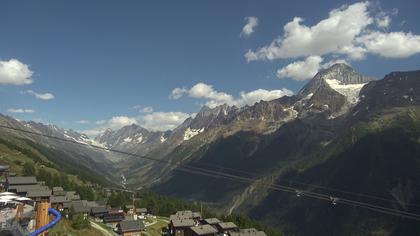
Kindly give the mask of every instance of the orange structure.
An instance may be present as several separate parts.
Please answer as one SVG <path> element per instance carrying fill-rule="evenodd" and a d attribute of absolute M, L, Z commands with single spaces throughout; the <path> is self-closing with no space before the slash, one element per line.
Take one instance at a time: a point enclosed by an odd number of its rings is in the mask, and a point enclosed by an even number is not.
<path fill-rule="evenodd" d="M 36 229 L 38 229 L 48 224 L 49 222 L 49 218 L 48 213 L 49 203 L 47 202 L 40 202 L 38 203 L 37 204 L 36 223 Z M 44 235 L 45 233 L 41 234 Z"/>

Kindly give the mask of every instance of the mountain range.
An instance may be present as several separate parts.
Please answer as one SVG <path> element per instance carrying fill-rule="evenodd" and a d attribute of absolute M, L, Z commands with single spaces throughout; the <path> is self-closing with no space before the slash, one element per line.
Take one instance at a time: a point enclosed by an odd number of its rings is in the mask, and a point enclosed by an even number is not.
<path fill-rule="evenodd" d="M 281 229 L 289 235 L 415 235 L 420 229 L 416 221 L 382 214 L 363 209 L 311 199 L 271 189 L 269 184 L 281 184 L 305 191 L 313 191 L 341 198 L 349 198 L 367 203 L 420 214 L 420 86 L 420 71 L 393 72 L 381 79 L 360 75 L 347 64 L 336 64 L 317 73 L 296 95 L 283 97 L 270 101 L 260 101 L 251 106 L 240 107 L 224 105 L 211 108 L 203 106 L 196 116 L 189 118 L 173 130 L 165 132 L 148 130 L 135 124 L 116 130 L 108 130 L 93 139 L 77 132 L 39 123 L 18 121 L 10 117 L 0 116 L 0 124 L 58 137 L 82 144 L 89 144 L 138 154 L 138 157 L 127 156 L 82 145 L 76 145 L 1 129 L 2 137 L 11 137 L 20 141 L 35 143 L 49 149 L 65 153 L 67 165 L 93 169 L 93 175 L 104 176 L 111 182 L 118 182 L 119 175 L 124 174 L 131 187 L 148 187 L 160 193 L 202 202 L 223 213 L 244 213 L 254 218 Z M 185 165 L 195 166 L 217 172 L 252 177 L 252 182 L 239 182 L 213 176 L 193 175 L 182 170 Z M 152 162 L 139 156 L 165 161 Z M 61 163 L 57 157 L 56 162 Z"/>

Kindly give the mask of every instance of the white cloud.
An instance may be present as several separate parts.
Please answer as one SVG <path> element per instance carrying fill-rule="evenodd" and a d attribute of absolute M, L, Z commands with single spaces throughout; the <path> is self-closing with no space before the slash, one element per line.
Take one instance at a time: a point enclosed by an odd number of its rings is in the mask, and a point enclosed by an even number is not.
<path fill-rule="evenodd" d="M 94 123 L 98 126 L 91 129 L 80 131 L 91 137 L 94 137 L 102 133 L 109 128 L 113 130 L 117 130 L 125 126 L 129 125 L 136 124 L 150 130 L 155 130 L 164 131 L 175 128 L 185 121 L 187 118 L 193 116 L 187 113 L 179 112 L 151 112 L 153 113 L 146 114 L 139 116 L 135 117 L 119 116 L 115 116 L 108 120 L 99 120 Z"/>
<path fill-rule="evenodd" d="M 138 124 L 137 120 L 133 117 L 121 116 L 115 116 L 108 120 L 100 120 L 95 122 L 96 126 L 97 124 L 98 126 L 92 129 L 85 130 L 81 131 L 83 133 L 91 137 L 97 136 L 99 134 L 103 132 L 107 129 L 110 128 L 108 129 L 116 130 L 128 125 L 137 124 Z"/>
<path fill-rule="evenodd" d="M 235 99 L 234 96 L 227 93 L 218 91 L 214 89 L 212 85 L 210 85 L 203 83 L 199 83 L 188 89 L 183 88 L 181 94 L 179 88 L 175 88 L 170 96 L 171 97 L 175 97 L 172 95 L 176 94 L 177 99 L 181 98 L 183 95 L 187 95 L 192 98 L 203 99 L 207 102 L 204 104 L 210 107 L 214 107 L 225 104 L 230 105 L 242 106 L 247 105 L 251 105 L 258 101 L 263 100 L 271 100 L 287 95 L 293 95 L 292 91 L 288 90 L 284 88 L 280 90 L 270 90 L 258 89 L 253 91 L 247 92 L 241 92 L 240 97 Z"/>
<path fill-rule="evenodd" d="M 105 123 L 106 128 L 117 129 L 121 128 L 128 125 L 137 124 L 137 120 L 133 117 L 121 116 L 116 116 L 114 117 L 113 117 Z"/>
<path fill-rule="evenodd" d="M 157 130 L 164 131 L 176 128 L 178 126 L 182 123 L 188 118 L 192 116 L 191 115 L 186 113 L 180 112 L 152 112 L 154 113 L 143 115 L 145 116 L 139 117 L 139 119 L 140 125 L 148 129 L 153 130 Z"/>
<path fill-rule="evenodd" d="M 38 99 L 45 100 L 51 100 L 55 98 L 55 96 L 51 93 L 37 93 L 32 90 L 28 90 L 23 93 L 29 94 L 34 96 Z"/>
<path fill-rule="evenodd" d="M 258 18 L 256 17 L 250 16 L 245 18 L 246 22 L 247 22 L 245 26 L 244 26 L 240 35 L 243 36 L 248 37 L 253 33 L 255 28 L 258 26 L 259 22 Z"/>
<path fill-rule="evenodd" d="M 191 89 L 179 88 L 175 88 L 170 96 L 173 99 L 177 99 L 181 98 L 184 94 L 186 94 L 191 97 L 196 98 L 202 99 L 209 100 L 209 106 L 214 106 L 222 104 L 231 104 L 235 101 L 234 100 L 233 96 L 223 92 L 221 92 L 214 90 L 212 85 L 208 85 L 204 83 L 197 83 L 197 84 L 190 88 Z"/>
<path fill-rule="evenodd" d="M 291 78 L 295 80 L 300 81 L 306 80 L 312 78 L 318 71 L 320 67 L 320 63 L 321 63 L 323 59 L 319 56 L 309 56 L 311 57 L 307 57 L 304 61 L 297 61 L 290 64 L 282 68 L 277 71 L 277 77 L 280 78 Z"/>
<path fill-rule="evenodd" d="M 11 113 L 32 113 L 36 112 L 32 109 L 28 109 L 16 108 L 18 109 L 14 108 L 9 108 L 7 111 Z"/>
<path fill-rule="evenodd" d="M 276 99 L 285 96 L 289 96 L 293 95 L 293 92 L 287 89 L 284 88 L 280 90 L 272 90 L 258 89 L 247 93 L 243 92 L 240 93 L 240 99 L 237 100 L 237 104 L 240 106 L 248 105 L 252 105 L 262 100 L 264 101 L 268 101 Z"/>
<path fill-rule="evenodd" d="M 175 88 L 169 96 L 170 99 L 174 99 L 175 100 L 181 98 L 187 91 L 187 89 L 183 88 Z"/>
<path fill-rule="evenodd" d="M 269 44 L 256 50 L 249 50 L 245 55 L 247 62 L 258 60 L 271 60 L 285 58 L 294 58 L 314 56 L 337 55 L 343 55 L 352 60 L 359 60 L 364 59 L 366 54 L 376 54 L 384 57 L 395 58 L 409 57 L 420 52 L 420 35 L 413 35 L 412 33 L 400 32 L 394 32 L 384 33 L 382 30 L 389 27 L 392 21 L 392 16 L 397 14 L 398 10 L 394 9 L 390 12 L 385 12 L 378 8 L 378 6 L 369 2 L 360 2 L 349 5 L 344 5 L 337 9 L 330 11 L 328 17 L 311 26 L 303 24 L 304 20 L 300 17 L 296 17 L 291 21 L 284 25 L 282 35 L 275 39 Z"/>
<path fill-rule="evenodd" d="M 87 120 L 80 120 L 78 121 L 77 122 L 77 123 L 82 124 L 88 124 L 91 122 Z"/>
<path fill-rule="evenodd" d="M 360 34 L 368 25 L 372 23 L 372 19 L 368 14 L 367 9 L 370 3 L 366 2 L 361 2 L 329 11 L 329 17 L 319 22 L 315 25 L 310 27 L 302 24 L 303 19 L 298 16 L 284 26 L 284 35 L 276 39 L 269 45 L 263 47 L 255 51 L 249 51 L 245 56 L 248 61 L 265 59 L 272 60 L 279 58 L 290 58 L 303 56 L 322 55 L 329 53 L 339 53 L 342 48 L 353 44 L 354 38 Z"/>
<path fill-rule="evenodd" d="M 420 53 L 420 35 L 413 35 L 412 33 L 396 32 L 385 33 L 379 32 L 373 32 L 368 34 L 357 39 L 357 41 L 364 45 L 366 49 L 370 52 L 384 57 L 395 58 L 403 58 L 411 56 L 415 54 Z"/>
<path fill-rule="evenodd" d="M 298 61 L 291 63 L 277 71 L 277 77 L 281 79 L 285 78 L 289 78 L 293 79 L 297 81 L 302 81 L 307 80 L 313 78 L 320 69 L 328 68 L 337 63 L 344 63 L 350 65 L 346 60 L 342 59 L 337 59 L 329 61 L 322 64 L 323 58 L 316 56 L 311 56 L 306 58 L 306 59 L 302 61 Z"/>
<path fill-rule="evenodd" d="M 11 59 L 8 61 L 0 61 L 0 84 L 4 84 L 21 85 L 30 84 L 33 82 L 31 78 L 31 77 L 34 73 L 29 69 L 28 65 L 24 64 L 18 60 L 16 59 Z"/>

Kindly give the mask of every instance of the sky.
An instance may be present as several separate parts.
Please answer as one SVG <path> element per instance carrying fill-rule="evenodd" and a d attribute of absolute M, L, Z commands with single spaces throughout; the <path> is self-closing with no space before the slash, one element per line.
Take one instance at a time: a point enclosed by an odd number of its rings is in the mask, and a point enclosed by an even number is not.
<path fill-rule="evenodd" d="M 347 63 L 360 73 L 380 78 L 392 71 L 420 70 L 420 30 L 419 1 L 300 1 L 133 1 L 6 1 L 0 4 L 0 113 L 22 120 L 32 120 L 84 132 L 92 137 L 107 128 L 116 129 L 133 122 L 153 130 L 172 129 L 200 110 L 203 105 L 213 107 L 224 103 L 237 106 L 251 105 L 260 100 L 271 100 L 282 96 L 295 94 L 319 71 L 337 62 Z"/>

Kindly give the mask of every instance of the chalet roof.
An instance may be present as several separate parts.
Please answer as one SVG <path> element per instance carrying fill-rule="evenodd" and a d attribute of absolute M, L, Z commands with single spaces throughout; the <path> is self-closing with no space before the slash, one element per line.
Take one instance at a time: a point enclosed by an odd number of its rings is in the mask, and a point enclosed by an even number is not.
<path fill-rule="evenodd" d="M 50 197 L 51 195 L 51 190 L 31 190 L 27 192 L 26 197 L 32 198 L 39 197 Z"/>
<path fill-rule="evenodd" d="M 8 180 L 8 184 L 10 185 L 14 185 L 31 184 L 37 184 L 37 181 L 35 177 L 33 176 L 27 176 L 25 177 L 9 177 Z"/>
<path fill-rule="evenodd" d="M 148 212 L 147 208 L 137 208 L 136 211 L 138 213 L 147 213 Z"/>
<path fill-rule="evenodd" d="M 218 232 L 215 228 L 210 225 L 201 225 L 199 226 L 191 227 L 190 229 L 197 235 L 201 235 L 214 234 Z"/>
<path fill-rule="evenodd" d="M 104 207 L 92 207 L 91 212 L 92 210 L 92 214 L 97 214 L 108 213 L 108 210 Z"/>
<path fill-rule="evenodd" d="M 135 232 L 140 231 L 145 229 L 145 226 L 142 221 L 128 220 L 124 220 L 119 223 L 119 225 L 121 232 Z"/>
<path fill-rule="evenodd" d="M 178 227 L 189 227 L 194 226 L 195 223 L 194 220 L 190 219 L 175 219 L 171 221 L 173 222 L 172 223 L 173 227 L 177 228 Z"/>
<path fill-rule="evenodd" d="M 238 226 L 232 222 L 221 222 L 217 224 L 219 228 L 220 227 L 222 229 L 231 229 L 238 228 Z"/>
<path fill-rule="evenodd" d="M 200 212 L 193 212 L 192 214 L 192 218 L 201 218 L 202 217 Z"/>
<path fill-rule="evenodd" d="M 48 186 L 37 185 L 37 184 L 35 185 L 17 185 L 11 186 L 7 189 L 12 190 L 16 190 L 17 193 L 21 193 L 30 191 L 31 190 L 49 190 Z"/>
<path fill-rule="evenodd" d="M 87 201 L 86 204 L 86 206 L 91 207 L 98 207 L 98 203 L 94 201 Z"/>
<path fill-rule="evenodd" d="M 64 196 L 51 196 L 50 199 L 50 203 L 62 203 L 69 202 L 71 201 Z"/>
<path fill-rule="evenodd" d="M 79 200 L 74 201 L 64 202 L 63 207 L 65 208 L 69 208 L 69 209 L 73 207 L 75 213 L 88 213 L 91 211 L 91 207 L 87 204 L 87 201 L 83 200 L 85 201 Z"/>
<path fill-rule="evenodd" d="M 125 208 L 128 209 L 133 209 L 134 207 L 134 205 L 125 205 Z"/>
<path fill-rule="evenodd" d="M 215 218 L 208 218 L 204 220 L 207 224 L 217 224 L 221 222 L 219 219 Z"/>
<path fill-rule="evenodd" d="M 264 233 L 266 232 L 256 230 L 255 228 L 250 228 L 248 229 L 241 229 L 240 232 L 232 232 L 231 231 L 230 236 L 268 236 Z"/>
<path fill-rule="evenodd" d="M 180 211 L 176 212 L 176 214 L 174 215 L 178 216 L 179 219 L 191 219 L 193 218 L 193 214 L 192 211 L 187 210 L 185 211 Z"/>

